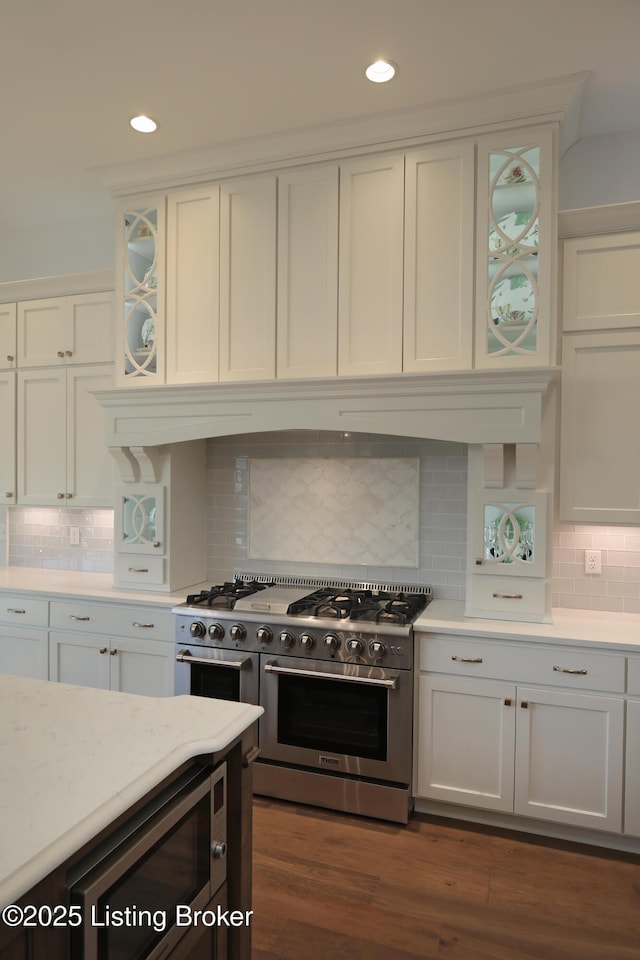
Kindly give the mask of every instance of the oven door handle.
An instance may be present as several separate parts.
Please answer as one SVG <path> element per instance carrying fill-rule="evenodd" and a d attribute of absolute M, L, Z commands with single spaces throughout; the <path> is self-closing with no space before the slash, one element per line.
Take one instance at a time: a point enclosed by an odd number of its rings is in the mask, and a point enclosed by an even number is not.
<path fill-rule="evenodd" d="M 316 678 L 350 682 L 363 685 L 382 687 L 389 689 L 396 689 L 398 676 L 387 679 L 382 679 L 344 675 L 318 671 L 310 671 L 294 668 L 282 667 L 268 661 L 264 666 L 265 672 L 303 677 L 312 679 Z"/>
<path fill-rule="evenodd" d="M 181 652 L 176 654 L 176 661 L 181 663 L 194 664 L 199 664 L 226 668 L 236 670 L 242 670 L 250 661 L 251 657 L 246 657 L 240 660 L 225 660 L 192 656 L 190 653 L 183 653 Z"/>

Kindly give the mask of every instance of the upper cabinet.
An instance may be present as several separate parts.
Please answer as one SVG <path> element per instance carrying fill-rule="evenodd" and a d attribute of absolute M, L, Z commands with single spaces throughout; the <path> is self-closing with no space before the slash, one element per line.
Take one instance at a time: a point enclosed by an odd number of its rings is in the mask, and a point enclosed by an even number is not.
<path fill-rule="evenodd" d="M 345 375 L 400 373 L 402 368 L 403 237 L 404 199 L 404 155 L 392 154 L 358 159 L 340 164 L 339 296 L 338 305 L 338 374 Z"/>
<path fill-rule="evenodd" d="M 120 384 L 147 383 L 162 383 L 164 379 L 164 348 L 165 330 L 164 300 L 165 236 L 165 197 L 134 198 L 119 210 L 120 227 L 118 237 L 117 276 L 117 292 L 120 316 L 116 370 L 116 381 Z"/>
<path fill-rule="evenodd" d="M 118 384 L 188 383 L 424 373 L 555 364 L 554 258 L 555 246 L 555 124 L 487 136 L 460 138 L 406 149 L 317 162 L 171 190 L 160 196 L 131 198 L 120 209 L 119 291 L 121 311 Z"/>
<path fill-rule="evenodd" d="M 113 358 L 113 324 L 114 302 L 112 292 L 105 292 L 23 301 L 17 306 L 17 361 L 19 367 L 32 367 L 111 362 Z"/>
<path fill-rule="evenodd" d="M 477 270 L 476 330 L 475 336 L 476 367 L 499 368 L 555 364 L 555 349 L 553 297 L 553 268 L 557 234 L 554 195 L 554 154 L 553 129 L 546 128 L 511 132 L 507 135 L 485 137 L 478 142 L 477 216 L 476 264 Z"/>
<path fill-rule="evenodd" d="M 16 329 L 17 307 L 16 303 L 5 303 L 0 305 L 0 369 L 14 369 L 16 366 L 16 354 L 17 334 Z"/>
<path fill-rule="evenodd" d="M 426 372 L 470 369 L 473 361 L 474 245 L 474 217 L 475 143 L 454 141 L 449 144 L 412 151 L 406 155 L 405 182 L 404 305 L 403 370 L 407 372 Z"/>
<path fill-rule="evenodd" d="M 617 523 L 640 524 L 640 446 L 630 430 L 623 439 L 621 425 L 627 412 L 631 415 L 640 403 L 640 296 L 637 279 L 640 268 L 640 232 L 571 239 L 564 242 L 563 367 L 561 418 L 560 494 L 559 518 L 571 522 Z"/>

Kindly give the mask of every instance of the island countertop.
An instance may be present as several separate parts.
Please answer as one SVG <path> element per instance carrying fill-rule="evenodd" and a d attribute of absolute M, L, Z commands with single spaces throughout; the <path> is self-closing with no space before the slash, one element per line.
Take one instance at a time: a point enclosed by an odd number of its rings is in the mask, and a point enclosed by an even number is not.
<path fill-rule="evenodd" d="M 154 698 L 5 675 L 0 676 L 0 907 L 16 900 L 190 758 L 224 749 L 263 714 L 262 707 L 189 696 Z"/>

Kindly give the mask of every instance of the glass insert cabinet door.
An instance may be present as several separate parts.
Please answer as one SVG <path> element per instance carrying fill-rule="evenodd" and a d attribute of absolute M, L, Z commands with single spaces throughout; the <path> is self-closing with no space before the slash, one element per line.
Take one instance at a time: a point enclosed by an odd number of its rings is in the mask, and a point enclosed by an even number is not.
<path fill-rule="evenodd" d="M 120 275 L 122 330 L 122 365 L 118 372 L 119 381 L 129 384 L 140 381 L 161 381 L 163 351 L 164 283 L 165 198 L 158 198 L 125 208 L 121 214 L 122 248 L 119 267 Z"/>
<path fill-rule="evenodd" d="M 479 366 L 515 366 L 535 363 L 548 364 L 552 362 L 550 328 L 552 320 L 550 253 L 554 241 L 551 212 L 552 176 L 550 130 L 538 140 L 529 131 L 522 131 L 522 139 L 511 133 L 511 138 L 489 146 L 479 155 L 478 268 L 478 314 L 476 328 L 476 353 Z"/>
<path fill-rule="evenodd" d="M 546 495 L 524 490 L 499 492 L 496 498 L 496 492 L 483 491 L 484 496 L 478 496 L 473 514 L 475 526 L 474 533 L 474 569 L 476 573 L 503 574 L 522 576 L 544 576 L 546 568 Z"/>
<path fill-rule="evenodd" d="M 121 491 L 118 498 L 117 527 L 120 551 L 149 554 L 155 552 L 164 553 L 164 506 L 165 494 L 164 489 L 156 486 L 143 487 L 137 484 L 132 490 Z"/>

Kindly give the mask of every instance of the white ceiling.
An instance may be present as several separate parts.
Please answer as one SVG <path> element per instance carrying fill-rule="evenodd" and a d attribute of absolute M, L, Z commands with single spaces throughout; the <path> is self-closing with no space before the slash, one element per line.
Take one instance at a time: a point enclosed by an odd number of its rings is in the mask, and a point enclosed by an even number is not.
<path fill-rule="evenodd" d="M 111 199 L 93 171 L 95 167 L 373 114 L 467 97 L 589 70 L 581 136 L 640 128 L 640 2 L 633 0 L 540 0 L 531 3 L 488 0 L 54 0 L 0 0 L 0 129 L 2 136 L 0 191 L 0 228 L 3 232 L 111 215 Z M 384 54 L 399 63 L 399 76 L 389 85 L 372 85 L 363 78 L 365 64 Z M 153 115 L 161 124 L 157 134 L 144 136 L 129 130 L 128 118 L 139 111 Z"/>

